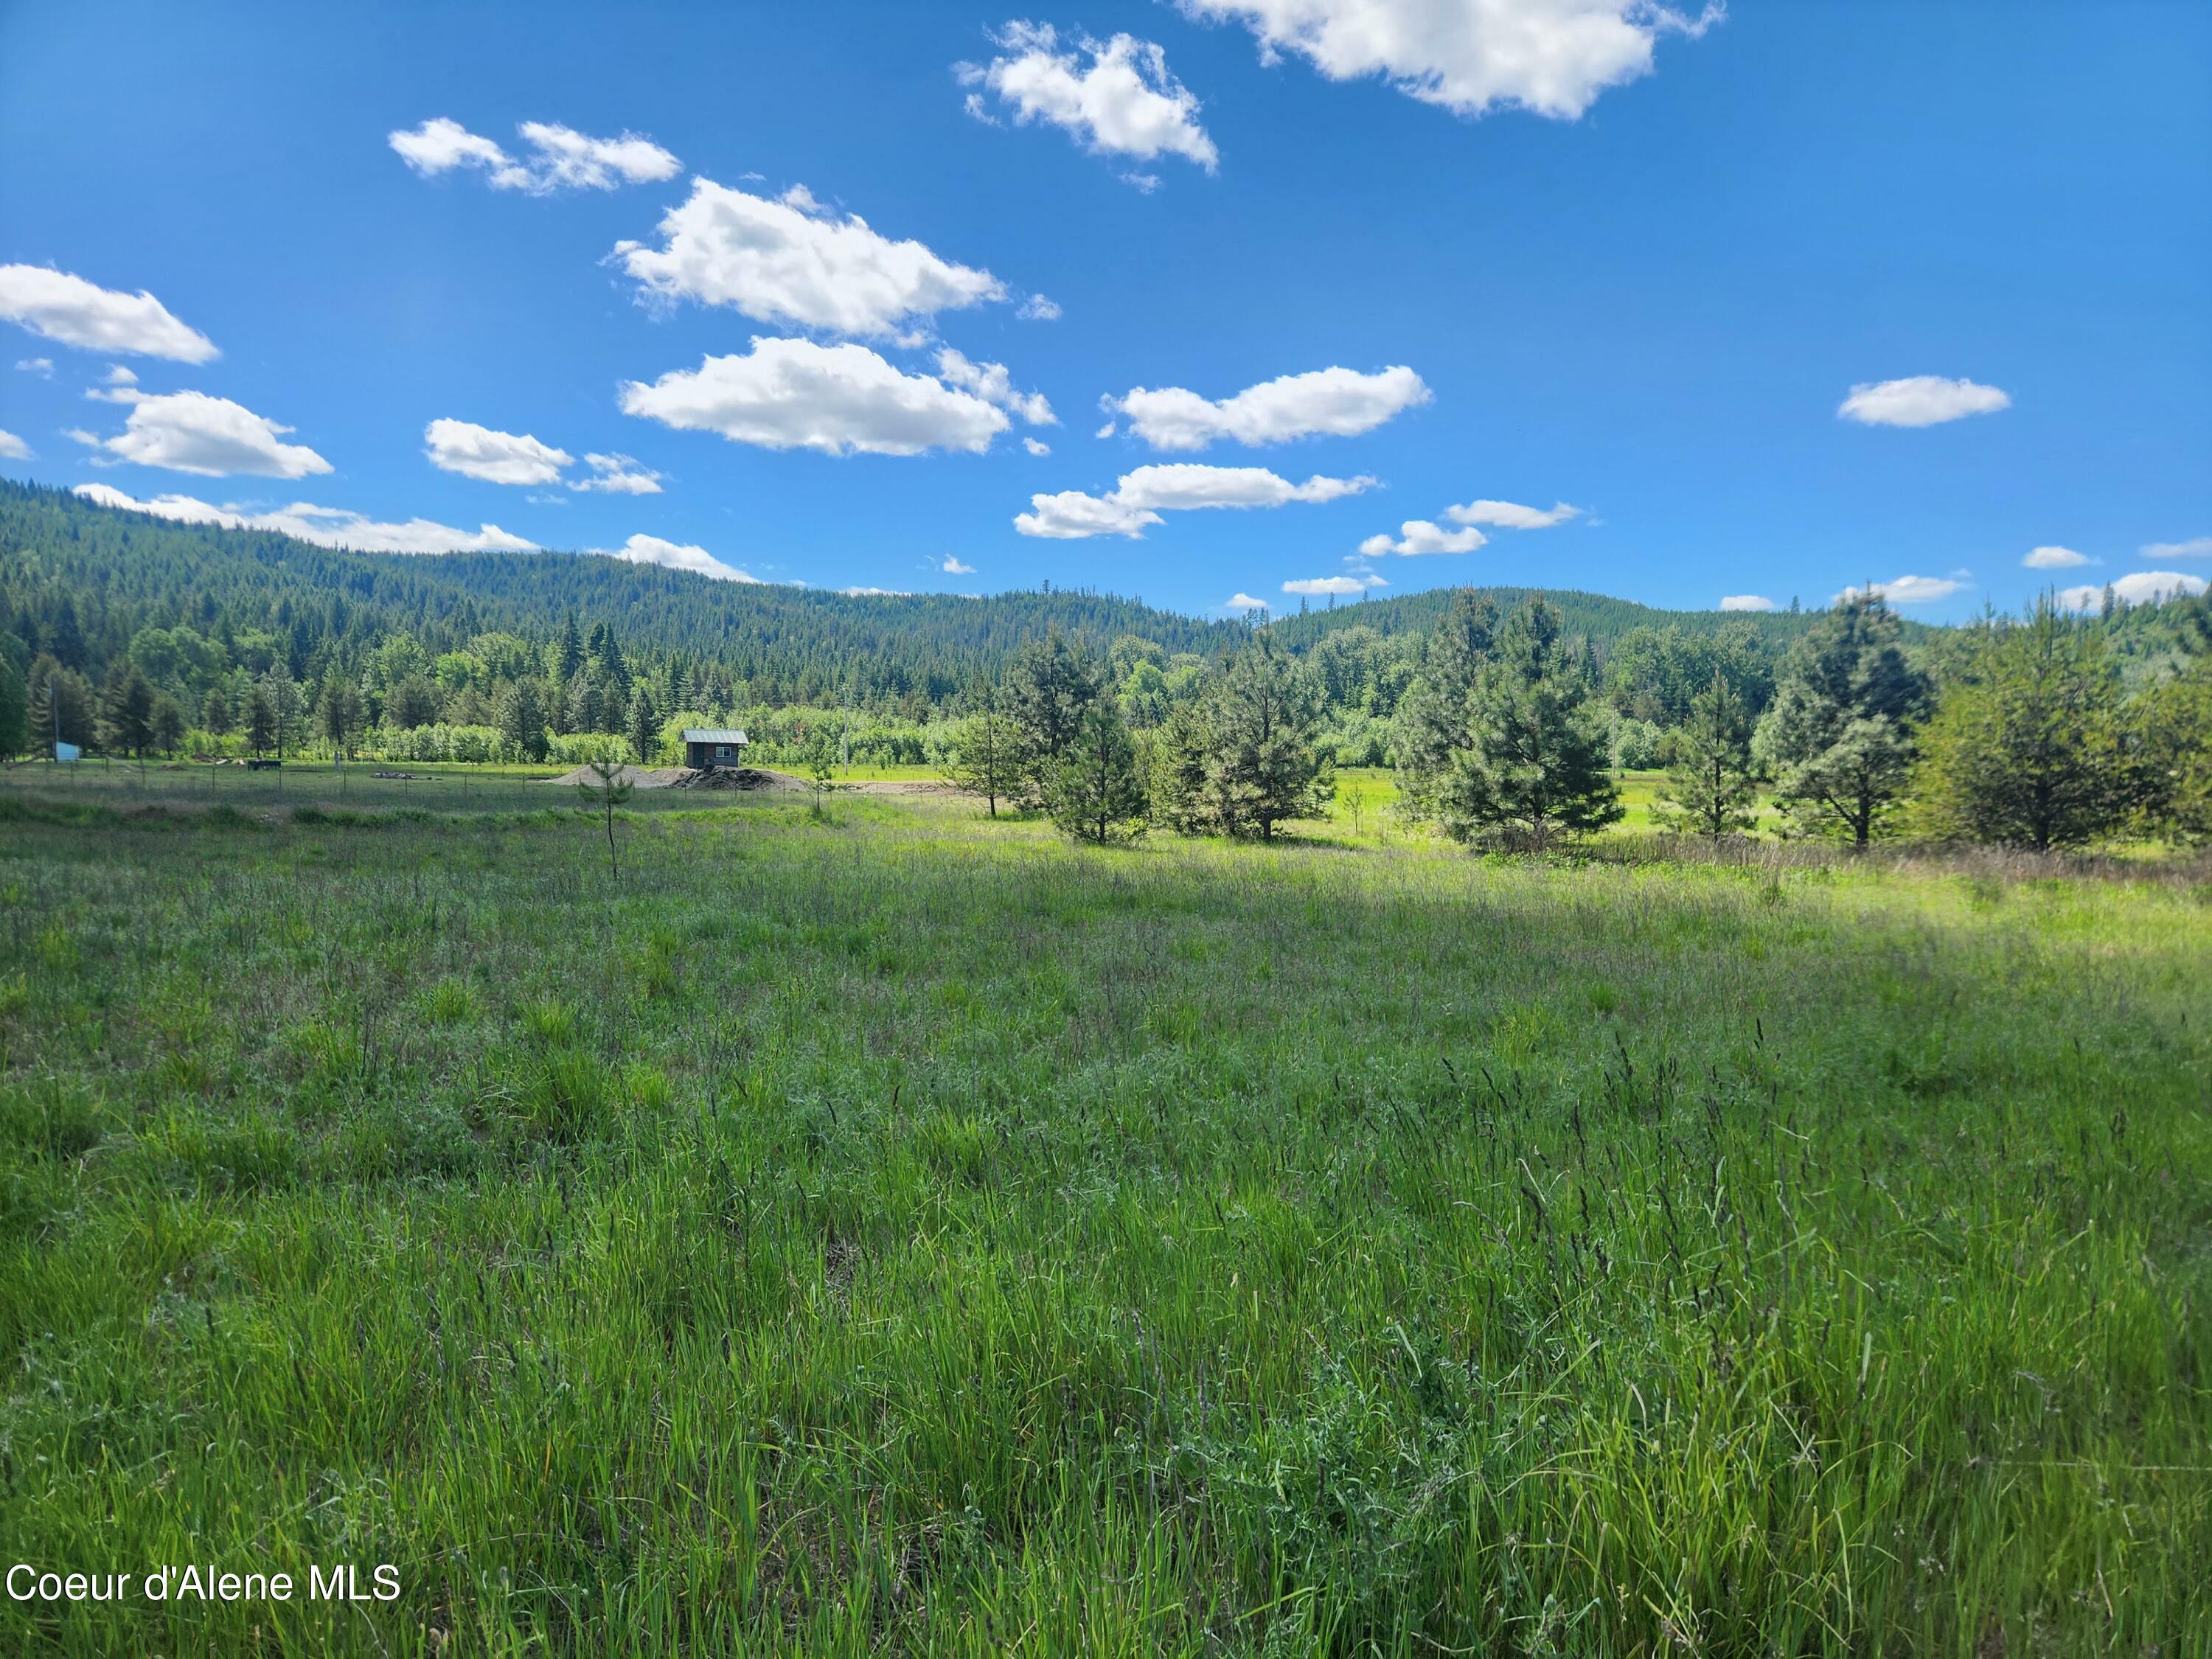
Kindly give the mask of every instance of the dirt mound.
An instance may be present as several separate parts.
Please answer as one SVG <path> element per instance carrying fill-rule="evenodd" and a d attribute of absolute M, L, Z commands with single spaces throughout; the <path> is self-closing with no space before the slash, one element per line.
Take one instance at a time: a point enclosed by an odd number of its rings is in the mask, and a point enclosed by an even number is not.
<path fill-rule="evenodd" d="M 787 789 L 805 787 L 802 781 L 789 775 L 750 767 L 732 768 L 723 767 L 688 773 L 676 787 L 718 790 Z"/>
<path fill-rule="evenodd" d="M 612 776 L 613 781 L 628 783 L 634 788 L 653 788 L 681 787 L 693 775 L 687 768 L 648 769 L 626 764 L 615 769 Z M 600 780 L 590 766 L 580 766 L 548 781 L 556 785 L 597 785 Z"/>

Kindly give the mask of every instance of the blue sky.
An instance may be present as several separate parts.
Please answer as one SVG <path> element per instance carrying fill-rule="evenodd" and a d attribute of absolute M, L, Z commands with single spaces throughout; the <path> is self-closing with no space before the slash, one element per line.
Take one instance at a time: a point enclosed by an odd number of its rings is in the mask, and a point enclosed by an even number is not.
<path fill-rule="evenodd" d="M 1240 596 L 1296 609 L 1287 582 L 1388 595 L 1469 580 L 1579 587 L 1676 606 L 1828 599 L 1871 580 L 1929 621 L 2153 573 L 2212 574 L 2212 9 L 2196 3 L 1755 3 L 1698 12 L 1613 0 L 1200 0 L 992 10 L 933 3 L 664 9 L 125 6 L 85 2 L 0 8 L 0 467 L 9 475 L 378 545 L 589 548 L 818 586 L 979 592 L 1052 580 L 1209 612 Z"/>

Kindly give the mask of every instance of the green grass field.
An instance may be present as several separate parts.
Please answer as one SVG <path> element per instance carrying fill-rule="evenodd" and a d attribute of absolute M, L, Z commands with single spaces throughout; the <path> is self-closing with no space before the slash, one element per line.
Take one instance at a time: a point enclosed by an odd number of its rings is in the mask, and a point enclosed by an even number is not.
<path fill-rule="evenodd" d="M 1892 863 L 1637 861 L 1482 860 L 1410 842 L 1079 850 L 948 798 L 682 801 L 626 817 L 619 890 L 592 826 L 538 805 L 369 794 L 304 822 L 166 787 L 71 793 L 18 776 L 0 797 L 0 1520 L 6 1559 L 56 1571 L 398 1569 L 394 1601 L 0 1603 L 0 1650 L 13 1654 L 1693 1654 L 2166 1655 L 2205 1651 L 2212 1601 L 2212 889 L 2202 867 L 2121 881 Z"/>

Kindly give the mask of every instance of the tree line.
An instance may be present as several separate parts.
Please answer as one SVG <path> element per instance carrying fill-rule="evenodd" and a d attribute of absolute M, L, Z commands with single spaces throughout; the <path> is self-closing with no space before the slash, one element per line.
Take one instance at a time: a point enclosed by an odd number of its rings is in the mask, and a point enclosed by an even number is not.
<path fill-rule="evenodd" d="M 334 552 L 265 533 L 182 525 L 91 506 L 63 493 L 0 483 L 0 759 L 64 742 L 117 756 L 374 754 L 400 760 L 672 759 L 683 724 L 744 725 L 763 763 L 809 767 L 826 744 L 860 762 L 981 767 L 995 798 L 1036 811 L 1087 793 L 1094 838 L 1120 838 L 1139 827 L 1269 836 L 1316 809 L 1330 766 L 1392 768 L 1406 813 L 1462 841 L 1545 842 L 1618 822 L 1620 771 L 1667 769 L 1656 815 L 1667 826 L 1720 837 L 1759 824 L 1863 845 L 1893 834 L 2073 847 L 2126 836 L 2186 836 L 2200 817 L 2204 599 L 1984 619 L 1964 629 L 1923 629 L 1872 600 L 1753 617 L 1660 612 L 1596 595 L 1450 589 L 1246 623 L 1200 622 L 1085 592 L 891 600 L 737 586 L 611 561 L 538 554 L 406 560 Z M 1088 769 L 1058 777 L 1071 753 Z"/>
<path fill-rule="evenodd" d="M 2045 597 L 2022 619 L 1986 616 L 1916 662 L 1897 617 L 1878 596 L 1850 594 L 1817 618 L 1778 664 L 1763 708 L 1757 687 L 1719 664 L 1662 738 L 1666 779 L 1651 811 L 1662 827 L 1717 841 L 1753 829 L 1770 796 L 1784 835 L 1835 840 L 1860 849 L 1890 836 L 2051 851 L 2136 838 L 2195 845 L 2212 839 L 2212 604 L 2202 598 L 2168 607 L 2175 660 L 2130 686 L 2108 612 L 2094 619 L 2063 614 Z M 1618 822 L 1625 815 L 1569 640 L 1541 599 L 1500 620 L 1486 599 L 1462 593 L 1435 638 L 1425 674 L 1408 692 L 1397 770 L 1405 810 L 1463 842 L 1498 837 L 1536 845 Z"/>
<path fill-rule="evenodd" d="M 287 676 L 313 708 L 335 677 L 360 695 L 364 733 L 426 732 L 392 750 L 479 757 L 507 732 L 506 753 L 524 758 L 533 704 L 546 738 L 629 734 L 628 690 L 596 681 L 580 702 L 563 635 L 617 627 L 630 678 L 650 686 L 658 711 L 750 725 L 764 710 L 836 708 L 914 761 L 968 712 L 975 684 L 1004 677 L 1013 653 L 1054 627 L 1104 656 L 1125 640 L 1156 646 L 1159 661 L 1223 661 L 1249 632 L 1241 621 L 1207 622 L 1088 592 L 1051 588 L 988 596 L 854 597 L 781 586 L 728 583 L 603 558 L 539 553 L 399 558 L 320 548 L 269 532 L 184 524 L 93 505 L 67 493 L 0 482 L 0 647 L 25 674 L 50 657 L 44 680 L 64 670 L 60 712 L 84 717 L 64 740 L 100 747 L 99 693 L 126 657 L 184 718 L 186 748 L 219 752 L 243 746 L 241 716 L 256 682 Z M 1396 704 L 1441 609 L 1432 595 L 1413 595 L 1279 619 L 1277 641 L 1320 670 L 1327 746 L 1341 764 L 1383 764 Z M 1663 613 L 1597 595 L 1558 595 L 1571 631 L 1672 677 L 1715 620 L 1695 612 Z M 1764 650 L 1798 624 L 1781 617 L 1719 623 Z M 1650 747 L 1650 732 L 1622 725 L 1632 759 Z M 1619 688 L 1621 708 L 1636 703 L 1649 666 Z"/>
<path fill-rule="evenodd" d="M 1895 835 L 2051 851 L 2132 837 L 2193 845 L 2212 839 L 2212 605 L 2200 599 L 2176 607 L 2174 670 L 2130 687 L 2107 617 L 2069 617 L 2045 599 L 2021 619 L 1987 617 L 1922 660 L 1906 649 L 1904 624 L 1879 597 L 1850 594 L 1819 617 L 1777 662 L 1720 652 L 1662 737 L 1664 780 L 1650 812 L 1661 828 L 1717 842 L 1754 829 L 1771 799 L 1778 833 L 1865 847 Z M 1151 830 L 1271 839 L 1288 825 L 1328 814 L 1333 764 L 1321 739 L 1328 699 L 1324 660 L 1295 656 L 1266 628 L 1222 663 L 1174 662 L 1126 644 L 1103 656 L 1055 632 L 1018 653 L 1006 676 L 975 693 L 981 709 L 954 729 L 947 774 L 988 810 L 1041 811 L 1073 837 L 1098 843 L 1130 840 Z M 1397 702 L 1392 740 L 1400 812 L 1463 844 L 1540 848 L 1620 823 L 1626 812 L 1608 740 L 1606 678 L 1554 605 L 1533 596 L 1504 613 L 1491 597 L 1463 590 L 1450 602 Z"/>

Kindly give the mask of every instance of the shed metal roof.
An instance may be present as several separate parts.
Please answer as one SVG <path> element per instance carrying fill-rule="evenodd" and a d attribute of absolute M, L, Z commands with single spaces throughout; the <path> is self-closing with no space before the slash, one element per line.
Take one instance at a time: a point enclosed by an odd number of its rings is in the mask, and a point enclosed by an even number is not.
<path fill-rule="evenodd" d="M 688 744 L 696 743 L 748 744 L 750 740 L 744 730 L 732 728 L 686 728 L 682 731 L 681 740 Z"/>

